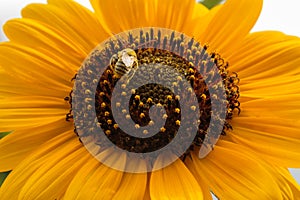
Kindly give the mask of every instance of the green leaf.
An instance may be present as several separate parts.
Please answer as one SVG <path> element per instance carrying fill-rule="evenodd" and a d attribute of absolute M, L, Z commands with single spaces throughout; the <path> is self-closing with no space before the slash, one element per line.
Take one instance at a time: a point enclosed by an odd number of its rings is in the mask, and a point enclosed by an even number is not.
<path fill-rule="evenodd" d="M 1 139 L 12 132 L 13 131 L 9 132 L 0 132 L 0 139 Z"/>
<path fill-rule="evenodd" d="M 11 171 L 7 171 L 9 172 L 0 172 L 0 188 L 6 178 L 9 174 Z"/>
<path fill-rule="evenodd" d="M 199 3 L 203 4 L 205 6 L 209 9 L 210 9 L 219 4 L 224 0 L 201 0 Z"/>

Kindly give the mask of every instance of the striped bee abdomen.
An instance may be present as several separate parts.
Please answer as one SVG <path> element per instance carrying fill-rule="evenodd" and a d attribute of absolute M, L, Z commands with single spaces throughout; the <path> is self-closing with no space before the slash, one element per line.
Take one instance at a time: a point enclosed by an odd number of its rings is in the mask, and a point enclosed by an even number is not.
<path fill-rule="evenodd" d="M 128 72 L 128 68 L 125 64 L 120 58 L 115 65 L 115 73 L 116 73 L 121 76 Z"/>

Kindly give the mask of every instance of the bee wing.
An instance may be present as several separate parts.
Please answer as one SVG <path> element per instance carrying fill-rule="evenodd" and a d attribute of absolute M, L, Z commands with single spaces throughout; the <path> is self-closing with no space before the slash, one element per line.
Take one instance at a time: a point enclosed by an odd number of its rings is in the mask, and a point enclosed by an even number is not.
<path fill-rule="evenodd" d="M 136 59 L 132 56 L 127 55 L 129 54 L 124 53 L 122 57 L 122 60 L 124 64 L 128 67 L 131 67 L 133 64 L 135 60 Z"/>
<path fill-rule="evenodd" d="M 133 69 L 129 70 L 126 74 L 122 75 L 124 76 L 125 83 L 127 83 L 131 80 L 134 75 L 136 71 L 136 69 Z"/>
<path fill-rule="evenodd" d="M 129 71 L 128 70 L 127 76 L 131 78 L 135 73 L 136 71 L 137 70 L 133 69 Z"/>

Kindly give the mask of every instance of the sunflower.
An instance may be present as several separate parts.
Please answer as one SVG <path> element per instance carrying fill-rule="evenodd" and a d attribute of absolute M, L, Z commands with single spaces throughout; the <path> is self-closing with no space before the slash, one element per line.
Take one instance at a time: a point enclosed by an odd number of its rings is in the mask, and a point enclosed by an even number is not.
<path fill-rule="evenodd" d="M 212 199 L 210 191 L 221 199 L 299 199 L 300 188 L 286 168 L 300 168 L 300 125 L 299 121 L 300 39 L 274 31 L 249 33 L 258 18 L 262 5 L 262 0 L 244 1 L 230 0 L 210 10 L 192 0 L 146 1 L 133 0 L 91 1 L 93 12 L 71 0 L 48 0 L 48 4 L 30 4 L 22 10 L 22 18 L 8 21 L 3 27 L 9 41 L 0 44 L 0 81 L 1 132 L 14 131 L 0 140 L 0 171 L 5 172 L 11 171 L 1 187 L 0 192 L 1 199 L 174 199 Z M 152 145 L 166 145 L 162 141 L 170 141 L 171 131 L 181 124 L 180 118 L 176 118 L 178 114 L 182 113 L 176 102 L 181 100 L 168 90 L 151 84 L 132 92 L 131 108 L 148 106 L 154 104 L 167 107 L 172 100 L 171 108 L 175 112 L 169 114 L 175 123 L 160 129 L 160 136 L 154 140 L 135 141 L 135 145 L 129 146 L 120 128 L 106 109 L 109 103 L 108 96 L 112 87 L 119 78 L 114 72 L 121 55 L 137 58 L 160 72 L 165 71 L 163 78 L 168 79 L 174 74 L 160 66 L 168 63 L 175 68 L 181 63 L 178 70 L 183 72 L 196 93 L 199 104 L 194 106 L 204 106 L 200 120 L 199 129 L 189 149 L 180 156 L 175 157 L 170 164 L 153 171 L 136 173 L 114 169 L 102 163 L 93 155 L 96 147 L 86 147 L 91 143 L 79 140 L 86 138 L 79 127 L 74 125 L 77 116 L 81 114 L 74 105 L 73 92 L 79 96 L 89 94 L 87 89 L 81 95 L 79 86 L 84 86 L 94 82 L 83 82 L 82 73 L 92 75 L 94 71 L 83 71 L 95 65 L 101 48 L 110 53 L 111 57 L 104 57 L 111 68 L 106 68 L 97 85 L 96 100 L 97 121 L 107 137 L 117 145 L 129 151 L 139 151 L 153 150 Z M 196 59 L 198 50 L 203 52 L 200 63 L 213 62 L 221 74 L 221 82 L 225 85 L 226 101 L 226 117 L 220 138 L 206 157 L 199 159 L 198 150 L 202 148 L 209 120 L 211 108 L 208 100 L 213 98 L 205 84 L 200 84 L 201 76 L 194 71 L 193 64 L 161 48 L 138 48 L 144 38 L 152 45 L 163 45 L 164 38 L 181 33 L 189 38 L 190 48 L 184 48 L 184 40 L 178 35 L 174 40 L 168 39 L 167 46 L 177 45 L 179 54 L 182 49 Z M 114 39 L 110 45 L 99 45 L 115 34 L 130 30 L 145 30 L 140 35 L 127 33 L 125 39 L 131 45 L 135 45 L 136 51 L 119 54 L 123 48 L 121 43 L 116 43 Z M 108 150 L 102 152 L 102 159 L 124 166 L 127 158 Z M 136 119 L 142 126 L 150 122 L 149 113 L 140 112 Z M 137 170 L 147 168 L 148 162 L 140 160 L 127 165 Z M 153 161 L 155 166 L 169 161 L 174 155 L 166 157 L 160 155 Z M 142 27 L 157 27 L 161 32 L 155 32 L 151 41 L 151 29 Z M 153 98 L 144 99 L 145 91 L 150 91 Z M 159 91 L 161 95 L 155 99 L 152 91 Z M 166 28 L 172 32 L 163 33 Z M 146 74 L 140 74 L 145 81 Z M 143 62 L 137 61 L 141 68 Z M 112 53 L 112 49 L 117 50 L 116 54 Z M 135 60 L 129 65 L 133 67 Z M 142 150 L 137 148 L 142 144 Z"/>

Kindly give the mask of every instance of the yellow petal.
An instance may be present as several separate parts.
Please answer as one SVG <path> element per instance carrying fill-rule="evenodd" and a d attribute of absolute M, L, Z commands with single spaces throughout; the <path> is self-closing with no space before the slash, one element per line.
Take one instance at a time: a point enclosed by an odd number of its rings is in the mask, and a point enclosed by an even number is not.
<path fill-rule="evenodd" d="M 103 164 L 99 164 L 100 162 L 94 159 L 85 164 L 82 168 L 76 175 L 70 184 L 67 190 L 64 199 L 75 199 L 79 200 L 94 199 L 96 200 L 101 199 L 112 199 L 116 193 L 119 187 L 122 180 L 123 172 L 115 170 Z M 121 167 L 125 167 L 126 157 L 117 155 L 112 152 L 107 159 L 110 159 L 110 161 L 119 163 Z"/>
<path fill-rule="evenodd" d="M 196 153 L 192 153 L 192 157 L 194 166 L 197 171 L 197 175 L 205 182 L 220 199 L 281 199 L 281 193 L 276 181 L 268 171 L 268 169 L 261 163 L 259 158 L 255 156 L 249 151 L 241 146 L 236 144 L 219 140 L 213 151 L 208 156 L 203 159 L 199 159 Z"/>
<path fill-rule="evenodd" d="M 275 76 L 279 79 L 284 79 L 286 75 L 293 75 L 299 73 L 299 67 L 294 67 L 300 65 L 300 39 L 296 37 L 292 36 L 288 36 L 284 34 L 279 32 L 270 31 L 261 32 L 253 33 L 247 36 L 243 42 L 241 48 L 236 50 L 228 59 L 233 71 L 237 71 L 241 79 L 245 83 L 253 82 L 255 80 L 270 78 Z"/>
<path fill-rule="evenodd" d="M 129 199 L 127 200 L 136 199 L 143 199 L 145 192 L 147 184 L 147 173 L 124 173 L 121 181 L 120 186 L 113 198 L 114 200 L 125 199 L 123 200 Z M 139 171 L 143 169 L 146 169 L 146 165 L 145 161 L 141 160 L 138 161 L 134 160 L 130 160 L 127 164 L 129 168 L 135 171 Z"/>
<path fill-rule="evenodd" d="M 300 120 L 300 95 L 298 94 L 289 94 L 287 95 L 278 96 L 274 97 L 270 97 L 266 96 L 266 98 L 262 99 L 252 100 L 254 101 L 243 102 L 241 107 L 242 111 L 243 112 L 241 116 L 246 116 L 267 117 L 277 117 L 285 119 L 290 119 L 295 121 L 293 122 L 299 122 Z"/>
<path fill-rule="evenodd" d="M 49 99 L 57 98 L 61 100 L 63 98 L 69 94 L 69 90 L 67 91 L 59 89 L 55 90 L 53 88 L 49 87 L 45 87 L 44 85 L 38 84 L 29 80 L 20 79 L 16 79 L 14 75 L 3 72 L 4 73 L 0 73 L 0 80 L 1 78 L 0 87 L 0 98 L 8 98 L 19 96 L 31 96 L 42 97 L 40 96 L 51 98 Z"/>
<path fill-rule="evenodd" d="M 282 196 L 283 199 L 287 199 L 291 200 L 296 199 L 299 197 L 300 193 L 300 187 L 299 185 L 295 180 L 290 173 L 286 168 L 278 167 L 273 166 L 274 170 L 274 174 L 277 178 L 279 180 L 277 181 L 281 190 Z M 278 175 L 279 173 L 279 177 Z"/>
<path fill-rule="evenodd" d="M 4 100 L 0 102 L 0 108 L 2 109 L 6 108 L 7 109 L 20 109 L 24 108 L 33 109 L 39 109 L 37 108 L 44 109 L 50 108 L 52 109 L 56 108 L 57 109 L 61 109 L 65 110 L 67 106 L 68 103 L 65 102 L 61 99 L 56 97 L 38 96 L 30 95 L 26 96 L 21 95 L 19 96 L 15 95 L 14 97 L 7 98 L 7 102 Z"/>
<path fill-rule="evenodd" d="M 5 97 L 0 100 L 0 108 L 3 112 L 0 113 L 0 117 L 4 120 L 0 122 L 0 126 L 5 129 L 13 129 L 21 127 L 29 127 L 33 125 L 37 126 L 40 125 L 45 124 L 49 121 L 55 121 L 59 119 L 64 118 L 65 114 L 68 112 L 69 108 L 68 102 L 64 102 L 64 100 L 53 97 L 33 96 L 16 96 L 12 97 Z"/>
<path fill-rule="evenodd" d="M 224 5 L 220 4 L 205 12 L 202 13 L 204 14 L 194 20 L 196 21 L 188 22 L 186 23 L 189 23 L 196 28 L 194 28 L 193 36 L 197 39 L 204 45 L 204 43 L 205 42 L 201 41 L 201 37 L 205 31 L 211 21 L 214 17 L 219 11 L 222 7 Z M 197 5 L 201 5 L 203 4 L 198 3 Z M 197 11 L 197 6 L 196 7 L 195 11 L 196 9 Z M 200 27 L 202 28 L 199 28 Z"/>
<path fill-rule="evenodd" d="M 149 184 L 150 181 L 147 181 L 147 183 L 145 193 L 143 199 L 144 200 L 151 200 L 150 191 L 150 185 L 149 187 L 150 182 Z"/>
<path fill-rule="evenodd" d="M 68 38 L 62 33 L 58 31 L 54 28 L 42 23 L 39 23 L 38 21 L 26 18 L 21 19 L 17 19 L 11 20 L 6 23 L 3 28 L 7 36 L 12 42 L 29 47 L 34 48 L 39 51 L 44 51 L 51 52 L 61 58 L 64 58 L 69 61 L 73 63 L 78 63 L 79 66 L 84 59 L 88 53 L 79 45 L 76 42 L 72 41 Z M 23 39 L 26 38 L 26 40 Z"/>
<path fill-rule="evenodd" d="M 33 126 L 35 127 L 20 128 L 12 133 L 8 135 L 0 140 L 0 171 L 6 171 L 14 169 L 20 162 L 34 150 L 42 144 L 55 137 L 65 132 L 74 138 L 75 134 L 73 132 L 71 123 L 66 123 L 63 118 L 59 118 L 54 121 L 46 121 L 46 124 L 38 125 Z"/>
<path fill-rule="evenodd" d="M 187 156 L 184 163 L 185 163 L 187 167 L 194 176 L 194 177 L 197 181 L 201 188 L 203 192 L 203 199 L 206 200 L 212 200 L 212 194 L 210 193 L 210 189 L 203 178 L 203 176 L 199 176 L 197 170 L 192 162 L 193 162 L 192 158 L 189 156 Z"/>
<path fill-rule="evenodd" d="M 88 181 L 89 177 L 93 175 L 96 170 L 101 164 L 98 160 L 94 159 L 90 159 L 85 163 L 87 164 L 82 165 L 81 169 L 75 174 L 73 179 L 69 185 L 64 196 L 64 199 L 77 199 L 78 194 L 86 182 Z M 92 187 L 91 189 L 90 187 L 90 193 L 95 193 L 96 189 L 96 187 Z"/>
<path fill-rule="evenodd" d="M 237 128 L 241 128 L 245 129 L 254 130 L 261 132 L 265 132 L 266 135 L 273 136 L 285 137 L 293 139 L 300 139 L 300 135 L 296 133 L 299 128 L 300 124 L 295 121 L 276 117 L 272 116 L 259 116 L 261 117 L 255 116 L 241 116 L 235 118 L 231 121 L 233 126 Z"/>
<path fill-rule="evenodd" d="M 74 150 L 67 155 L 61 157 L 62 151 L 53 154 L 47 155 L 48 158 L 42 166 L 34 172 L 26 182 L 21 191 L 19 195 L 20 199 L 28 200 L 37 199 L 61 199 L 74 176 L 74 175 L 89 158 L 92 158 L 83 146 L 80 145 L 81 148 L 77 147 L 79 150 Z M 78 141 L 74 140 L 74 146 L 80 144 Z M 72 147 L 67 148 L 72 150 Z M 63 150 L 66 151 L 66 149 Z"/>
<path fill-rule="evenodd" d="M 244 38 L 249 32 L 254 25 L 260 13 L 262 6 L 262 0 L 247 1 L 233 0 L 227 0 L 224 4 L 215 15 L 206 28 L 204 32 L 200 37 L 200 41 L 203 43 L 208 43 L 212 50 L 216 50 L 222 54 L 222 56 L 227 57 L 230 53 L 234 52 L 234 49 L 238 47 Z"/>
<path fill-rule="evenodd" d="M 257 161 L 258 160 L 262 167 L 264 167 L 270 174 L 273 177 L 277 184 L 279 188 L 282 198 L 283 199 L 294 199 L 294 197 L 299 197 L 300 188 L 299 184 L 297 184 L 295 180 L 287 169 L 282 167 L 277 166 L 277 163 L 273 162 L 266 162 L 266 159 L 260 159 L 262 158 L 266 158 L 262 156 L 263 157 L 256 157 Z M 251 156 L 255 158 L 255 154 L 256 152 L 249 149 L 247 150 L 244 146 L 242 147 L 240 146 L 241 150 L 244 151 L 248 151 L 249 156 L 251 152 L 254 154 Z M 227 142 L 223 142 L 221 145 L 226 148 L 231 148 L 232 145 L 235 146 L 235 144 Z"/>
<path fill-rule="evenodd" d="M 90 177 L 90 178 L 82 187 L 77 197 L 77 199 L 111 199 L 117 191 L 121 181 L 122 177 L 122 172 L 118 171 L 115 170 L 105 166 L 106 165 L 100 165 L 94 172 L 93 177 Z"/>
<path fill-rule="evenodd" d="M 289 188 L 286 188 L 284 189 L 288 191 L 288 193 L 285 193 L 284 199 L 293 199 L 297 200 L 300 196 L 300 186 L 296 181 L 289 171 L 285 168 L 280 167 L 276 167 L 276 172 L 280 174 L 283 178 L 286 183 L 288 184 Z"/>
<path fill-rule="evenodd" d="M 240 91 L 242 91 L 242 95 L 243 97 L 258 98 L 267 98 L 279 96 L 295 94 L 299 94 L 300 92 L 300 76 L 298 75 L 292 75 L 290 76 L 283 76 L 285 77 L 277 76 L 263 79 L 259 79 L 254 81 L 245 81 L 241 80 Z"/>
<path fill-rule="evenodd" d="M 75 70 L 69 67 L 70 63 L 69 65 L 66 61 L 61 61 L 62 59 L 58 59 L 47 53 L 44 53 L 34 48 L 19 45 L 15 43 L 10 42 L 0 45 L 0 64 L 3 68 L 8 74 L 13 76 L 15 80 L 18 79 L 37 84 L 46 88 L 54 89 L 59 91 L 69 89 L 71 86 L 71 78 L 75 75 Z"/>
<path fill-rule="evenodd" d="M 152 172 L 150 182 L 150 191 L 151 199 L 203 199 L 202 191 L 196 180 L 191 173 L 186 167 L 181 160 L 178 160 L 166 167 L 156 171 Z M 160 156 L 156 162 L 154 166 L 158 164 L 164 163 L 168 158 Z"/>
<path fill-rule="evenodd" d="M 235 142 L 248 147 L 256 152 L 265 159 L 272 163 L 276 163 L 278 165 L 288 167 L 300 167 L 300 148 L 299 123 L 295 124 L 294 122 L 288 121 L 280 118 L 268 117 L 240 117 L 235 119 L 232 124 L 234 128 L 232 133 L 228 133 L 228 137 L 230 137 Z"/>
<path fill-rule="evenodd" d="M 19 128 L 26 128 L 24 127 L 30 128 L 34 126 L 39 126 L 45 124 L 65 118 L 66 113 L 68 113 L 69 109 L 69 103 L 64 101 L 63 99 L 51 98 L 52 97 L 30 96 L 20 96 L 14 97 L 4 98 L 0 100 L 0 107 L 1 111 L 0 116 L 1 119 L 0 124 L 1 129 L 10 130 L 15 130 Z"/>
<path fill-rule="evenodd" d="M 136 28 L 139 26 L 138 23 L 143 21 L 143 26 L 148 26 L 149 22 L 147 18 L 148 13 L 154 13 L 156 5 L 155 6 L 155 1 L 149 2 L 151 1 L 131 1 L 130 4 L 128 0 L 122 1 L 118 0 L 112 1 L 108 1 L 90 0 L 91 3 L 100 22 L 106 27 L 111 30 L 112 34 L 122 32 L 125 30 Z M 121 14 L 113 14 L 111 13 L 123 13 Z M 136 20 L 138 16 L 139 20 Z M 118 26 L 115 25 L 118 24 Z"/>
<path fill-rule="evenodd" d="M 73 1 L 63 0 L 50 0 L 48 5 L 38 4 L 32 4 L 26 7 L 22 11 L 22 16 L 25 18 L 29 18 L 34 19 L 50 26 L 61 32 L 73 41 L 79 44 L 86 52 L 90 52 L 96 45 L 108 37 L 108 35 L 96 18 L 95 14 L 86 8 L 77 3 Z"/>
<path fill-rule="evenodd" d="M 158 27 L 171 28 L 178 31 L 185 32 L 192 32 L 186 26 L 186 22 L 192 21 L 195 16 L 196 16 L 195 12 L 204 12 L 202 13 L 197 13 L 199 17 L 208 11 L 202 7 L 204 6 L 196 6 L 195 1 L 191 0 L 185 0 L 180 2 L 180 3 L 176 0 L 162 1 L 144 0 L 146 1 L 132 0 L 133 1 L 125 0 L 102 1 L 98 0 L 90 0 L 91 3 L 97 15 L 100 22 L 110 29 L 112 33 L 117 33 L 126 30 L 141 27 Z M 187 26 L 193 28 L 195 27 Z M 115 14 L 120 13 L 122 14 Z"/>
<path fill-rule="evenodd" d="M 67 132 L 61 135 L 54 137 L 48 142 L 43 145 L 20 163 L 10 174 L 7 178 L 3 184 L 0 189 L 0 195 L 2 199 L 18 199 L 20 192 L 24 186 L 24 185 L 30 177 L 34 176 L 38 169 L 42 169 L 44 164 L 48 162 L 56 162 L 56 163 L 66 157 L 74 151 L 76 151 L 81 145 L 74 136 Z M 55 156 L 49 156 L 55 154 Z"/>
<path fill-rule="evenodd" d="M 195 6 L 193 16 L 194 19 L 198 18 L 198 17 L 207 15 L 209 12 L 210 11 L 207 7 L 200 3 L 197 3 Z"/>

